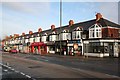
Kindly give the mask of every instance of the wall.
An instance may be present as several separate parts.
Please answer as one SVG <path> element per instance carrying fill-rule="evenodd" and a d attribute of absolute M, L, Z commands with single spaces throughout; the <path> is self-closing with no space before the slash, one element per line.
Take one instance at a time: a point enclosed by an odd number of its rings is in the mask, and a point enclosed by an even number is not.
<path fill-rule="evenodd" d="M 119 30 L 115 28 L 102 28 L 102 38 L 108 38 L 106 37 L 113 38 L 119 38 Z"/>

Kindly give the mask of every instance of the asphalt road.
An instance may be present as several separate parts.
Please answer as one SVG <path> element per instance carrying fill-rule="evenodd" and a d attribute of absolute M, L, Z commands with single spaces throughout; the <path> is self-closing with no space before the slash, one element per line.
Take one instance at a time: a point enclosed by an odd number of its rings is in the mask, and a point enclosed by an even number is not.
<path fill-rule="evenodd" d="M 32 79 L 32 78 L 28 76 L 30 75 L 27 75 L 14 69 L 15 68 L 11 68 L 11 67 L 6 65 L 0 64 L 1 67 L 0 67 L 2 70 L 2 77 L 1 75 L 2 79 L 3 80 L 16 79 Z"/>
<path fill-rule="evenodd" d="M 66 57 L 52 57 L 36 55 L 22 54 L 19 53 L 19 54 L 4 53 L 2 56 L 3 63 L 1 64 L 6 64 L 6 63 L 10 66 L 16 70 L 20 71 L 20 72 L 25 74 L 30 75 L 30 77 L 34 79 L 41 78 L 81 78 L 86 80 L 91 78 L 100 79 L 100 80 L 104 78 L 117 78 L 118 80 L 119 72 L 119 59 L 117 58 L 89 58 L 85 59 L 81 58 L 71 58 L 73 59 Z"/>

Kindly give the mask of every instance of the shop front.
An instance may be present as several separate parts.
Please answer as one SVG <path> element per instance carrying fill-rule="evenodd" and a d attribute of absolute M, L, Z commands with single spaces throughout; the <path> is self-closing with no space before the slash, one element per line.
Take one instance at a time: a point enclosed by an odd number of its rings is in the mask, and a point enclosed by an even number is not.
<path fill-rule="evenodd" d="M 68 55 L 67 48 L 67 40 L 62 41 L 64 40 L 60 41 L 55 41 L 55 54 L 64 55 Z"/>
<path fill-rule="evenodd" d="M 119 55 L 119 48 L 118 44 L 119 40 L 112 40 L 114 39 L 108 40 L 110 39 L 106 40 L 102 39 L 100 40 L 92 40 L 84 41 L 84 54 L 85 56 L 89 56 L 104 57 L 118 57 Z"/>
<path fill-rule="evenodd" d="M 69 40 L 67 41 L 68 45 L 67 43 L 68 53 L 68 55 L 76 55 L 81 56 L 82 54 L 83 49 L 82 51 L 83 48 L 82 46 L 83 46 L 81 42 L 81 40 Z"/>
<path fill-rule="evenodd" d="M 23 44 L 21 52 L 24 53 L 29 53 L 30 51 L 29 47 L 30 43 L 28 42 Z"/>
<path fill-rule="evenodd" d="M 30 46 L 29 49 L 30 47 L 30 52 L 34 54 L 46 54 L 47 52 L 47 48 L 46 44 L 45 44 L 42 42 L 33 42 L 33 44 L 32 42 Z"/>
<path fill-rule="evenodd" d="M 50 53 L 55 54 L 55 49 L 56 45 L 55 47 L 55 41 L 50 41 L 46 43 L 47 47 L 47 53 Z"/>

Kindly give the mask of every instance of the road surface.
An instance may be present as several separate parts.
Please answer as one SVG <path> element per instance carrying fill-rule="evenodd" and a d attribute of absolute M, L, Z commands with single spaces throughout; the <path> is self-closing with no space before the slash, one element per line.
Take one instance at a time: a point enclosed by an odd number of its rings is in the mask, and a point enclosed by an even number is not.
<path fill-rule="evenodd" d="M 25 75 L 29 75 L 31 79 L 46 78 L 79 78 L 86 80 L 93 78 L 92 79 L 92 80 L 95 79 L 99 80 L 105 79 L 105 80 L 109 78 L 114 78 L 119 79 L 119 73 L 118 66 L 119 66 L 118 62 L 118 58 L 110 59 L 90 58 L 92 59 L 76 59 L 66 58 L 52 57 L 36 55 L 22 54 L 21 53 L 15 54 L 7 53 L 3 53 L 2 58 L 2 64 L 6 64 L 11 67 L 15 70 L 16 70 L 24 74 Z"/>

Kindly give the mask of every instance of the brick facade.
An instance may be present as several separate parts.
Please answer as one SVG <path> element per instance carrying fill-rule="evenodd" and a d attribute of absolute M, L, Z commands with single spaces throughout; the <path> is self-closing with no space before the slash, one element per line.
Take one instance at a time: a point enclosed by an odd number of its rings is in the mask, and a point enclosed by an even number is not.
<path fill-rule="evenodd" d="M 119 29 L 115 28 L 111 28 L 107 27 L 108 28 L 102 28 L 102 38 L 119 38 Z"/>

